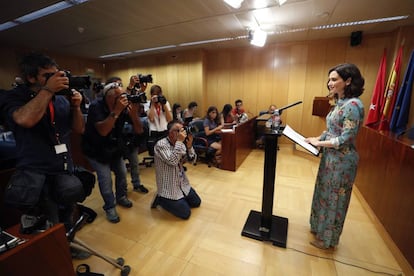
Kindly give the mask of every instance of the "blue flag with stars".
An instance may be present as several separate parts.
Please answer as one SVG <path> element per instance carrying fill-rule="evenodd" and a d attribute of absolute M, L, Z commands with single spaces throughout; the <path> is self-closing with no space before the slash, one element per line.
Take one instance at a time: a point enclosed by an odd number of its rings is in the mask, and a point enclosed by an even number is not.
<path fill-rule="evenodd" d="M 410 110 L 411 96 L 413 84 L 414 72 L 414 51 L 412 51 L 410 58 L 400 90 L 395 107 L 394 111 L 392 115 L 390 126 L 390 130 L 395 133 L 399 134 L 403 133 L 406 129 L 409 117 Z"/>

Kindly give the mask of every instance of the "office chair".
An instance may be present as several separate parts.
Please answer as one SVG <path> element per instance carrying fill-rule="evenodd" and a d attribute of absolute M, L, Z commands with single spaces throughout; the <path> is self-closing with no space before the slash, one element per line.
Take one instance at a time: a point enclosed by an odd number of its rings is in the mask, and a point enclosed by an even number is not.
<path fill-rule="evenodd" d="M 143 138 L 140 144 L 139 149 L 139 154 L 148 150 L 149 156 L 143 158 L 142 162 L 138 164 L 140 165 L 144 165 L 146 167 L 151 167 L 154 162 L 154 150 L 155 143 L 154 139 L 150 137 L 149 133 L 148 120 L 146 116 L 142 121 L 144 128 L 144 134 L 142 138 Z"/>
<path fill-rule="evenodd" d="M 138 164 L 143 165 L 146 167 L 151 167 L 154 162 L 154 148 L 156 141 L 148 137 L 146 144 L 146 148 L 148 152 L 149 156 L 144 157 L 141 163 Z"/>
<path fill-rule="evenodd" d="M 200 159 L 207 163 L 208 167 L 212 166 L 214 162 L 213 162 L 216 150 L 215 149 L 210 147 L 208 143 L 208 141 L 204 131 L 203 123 L 203 119 L 196 119 L 198 120 L 194 120 L 189 123 L 189 127 L 192 131 L 193 137 L 193 147 L 197 155 L 197 158 L 193 161 L 193 165 L 197 165 L 198 158 L 199 159 Z"/>
<path fill-rule="evenodd" d="M 149 134 L 148 139 L 146 144 L 149 156 L 150 157 L 144 157 L 143 162 L 139 164 L 143 164 L 147 167 L 150 167 L 154 162 L 154 149 L 155 145 L 158 141 L 159 140 L 164 138 L 168 135 L 168 131 L 167 130 L 160 132 L 154 132 L 157 134 L 153 135 Z"/>

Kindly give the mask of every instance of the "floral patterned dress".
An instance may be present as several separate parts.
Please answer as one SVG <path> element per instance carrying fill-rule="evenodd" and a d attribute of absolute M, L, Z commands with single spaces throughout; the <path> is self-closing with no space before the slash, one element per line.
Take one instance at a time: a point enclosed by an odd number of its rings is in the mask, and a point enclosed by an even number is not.
<path fill-rule="evenodd" d="M 359 156 L 356 150 L 355 143 L 358 131 L 363 121 L 364 113 L 363 105 L 359 98 L 350 98 L 346 99 L 339 99 L 336 106 L 327 116 L 327 130 L 321 136 L 321 140 L 330 140 L 337 146 L 334 148 L 322 148 L 322 155 L 315 186 L 311 210 L 310 223 L 312 232 L 316 233 L 316 237 L 323 242 L 326 248 L 337 246 L 343 227 L 345 218 L 349 204 L 353 185 L 357 170 L 357 165 L 359 160 Z"/>

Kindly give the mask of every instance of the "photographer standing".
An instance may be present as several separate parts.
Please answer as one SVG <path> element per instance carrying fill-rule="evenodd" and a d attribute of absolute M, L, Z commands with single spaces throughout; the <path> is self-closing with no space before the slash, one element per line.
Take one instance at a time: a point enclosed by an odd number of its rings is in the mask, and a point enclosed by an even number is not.
<path fill-rule="evenodd" d="M 132 186 L 134 191 L 142 193 L 148 193 L 148 190 L 141 182 L 139 174 L 139 162 L 138 157 L 140 140 L 143 133 L 139 134 L 134 132 L 132 123 L 129 119 L 124 126 L 124 132 L 123 130 L 125 144 L 124 151 L 124 157 L 128 160 L 129 164 Z M 140 78 L 136 75 L 130 77 L 130 82 L 126 89 L 126 93 L 137 96 L 145 92 L 147 85 L 146 83 L 140 83 Z M 122 86 L 122 82 L 121 78 L 117 77 L 111 77 L 106 83 L 106 85 L 110 83 L 115 82 Z M 140 108 L 137 115 L 140 117 L 140 112 L 141 108 Z M 140 100 L 138 104 L 142 104 Z"/>
<path fill-rule="evenodd" d="M 131 121 L 134 132 L 140 134 L 144 131 L 140 120 L 138 116 L 139 103 L 131 103 L 128 99 L 127 94 L 123 92 L 121 86 L 116 82 L 106 84 L 103 90 L 103 97 L 96 100 L 90 105 L 85 133 L 83 138 L 82 145 L 83 150 L 91 165 L 96 171 L 98 179 L 100 191 L 104 201 L 104 208 L 108 220 L 113 223 L 121 221 L 115 209 L 115 203 L 121 206 L 128 208 L 132 207 L 132 203 L 127 197 L 126 168 L 123 158 L 123 148 L 125 144 L 123 132 L 124 125 L 127 120 Z M 111 170 L 115 175 L 115 197 L 112 188 L 112 183 Z"/>
<path fill-rule="evenodd" d="M 158 85 L 153 85 L 150 90 L 151 100 L 149 109 L 147 113 L 148 114 L 149 134 L 149 140 L 153 143 L 152 147 L 149 147 L 149 151 L 150 155 L 154 154 L 153 150 L 153 146 L 160 139 L 166 136 L 168 132 L 167 129 L 167 124 L 172 120 L 172 116 L 171 107 L 168 101 L 163 95 L 162 88 Z"/>
<path fill-rule="evenodd" d="M 154 208 L 159 205 L 176 216 L 183 219 L 188 219 L 191 214 L 191 208 L 199 207 L 201 203 L 201 199 L 196 192 L 191 186 L 185 172 L 183 164 L 186 162 L 187 158 L 191 159 L 195 158 L 195 152 L 192 146 L 193 138 L 191 134 L 187 134 L 187 132 L 183 125 L 177 121 L 170 121 L 167 126 L 168 132 L 168 136 L 158 141 L 154 148 L 155 156 L 155 164 L 157 188 L 157 194 L 151 207 Z"/>
<path fill-rule="evenodd" d="M 64 71 L 59 71 L 56 62 L 46 55 L 39 53 L 31 53 L 23 57 L 19 65 L 24 83 L 18 85 L 5 96 L 3 110 L 7 125 L 13 133 L 16 141 L 16 170 L 10 180 L 7 188 L 5 202 L 20 207 L 25 214 L 36 216 L 46 215 L 48 221 L 52 223 L 64 222 L 67 229 L 72 226 L 70 217 L 74 203 L 84 200 L 85 196 L 82 183 L 73 173 L 74 168 L 70 150 L 70 138 L 71 132 L 82 133 L 84 129 L 84 121 L 80 107 L 82 97 L 80 93 L 70 88 L 70 80 Z M 63 95 L 59 95 L 61 91 L 66 91 Z"/>

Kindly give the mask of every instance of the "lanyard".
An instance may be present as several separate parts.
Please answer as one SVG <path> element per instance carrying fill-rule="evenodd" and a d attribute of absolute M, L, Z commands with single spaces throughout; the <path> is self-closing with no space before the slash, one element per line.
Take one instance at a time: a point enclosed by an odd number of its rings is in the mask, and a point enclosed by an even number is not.
<path fill-rule="evenodd" d="M 55 116 L 54 112 L 54 108 L 52 100 L 51 100 L 48 105 L 49 106 L 50 116 L 51 123 L 54 124 L 54 114 Z"/>
<path fill-rule="evenodd" d="M 59 138 L 59 134 L 60 133 L 56 132 L 55 125 L 55 111 L 54 106 L 52 100 L 51 100 L 48 105 L 50 116 L 50 118 L 51 124 L 54 130 L 55 134 L 55 139 L 58 145 L 59 144 L 61 143 Z"/>

